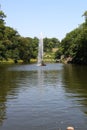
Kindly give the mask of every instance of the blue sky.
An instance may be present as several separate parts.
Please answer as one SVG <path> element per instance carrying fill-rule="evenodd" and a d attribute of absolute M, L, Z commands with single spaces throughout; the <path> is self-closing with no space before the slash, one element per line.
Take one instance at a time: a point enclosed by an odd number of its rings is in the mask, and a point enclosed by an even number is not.
<path fill-rule="evenodd" d="M 82 17 L 82 15 L 87 9 L 87 0 L 0 0 L 1 8 L 7 16 L 6 20 L 5 18 L 6 24 L 6 25 L 12 27 L 18 31 L 21 36 L 28 37 L 39 37 L 39 36 L 41 32 L 43 33 L 43 37 L 49 37 L 47 38 L 55 37 L 59 39 L 60 40 L 64 38 L 68 32 L 72 31 L 74 29 L 79 26 L 79 24 L 83 23 L 84 21 L 84 17 Z"/>

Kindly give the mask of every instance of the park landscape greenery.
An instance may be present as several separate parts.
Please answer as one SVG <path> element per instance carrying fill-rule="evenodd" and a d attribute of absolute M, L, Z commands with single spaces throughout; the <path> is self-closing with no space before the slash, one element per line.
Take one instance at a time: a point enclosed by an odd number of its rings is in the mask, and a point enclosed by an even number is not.
<path fill-rule="evenodd" d="M 85 22 L 81 24 L 80 24 L 78 28 L 76 28 L 70 32 L 68 33 L 67 34 L 65 38 L 63 39 L 62 40 L 60 44 L 59 48 L 55 55 L 55 57 L 60 59 L 62 55 L 64 59 L 68 61 L 66 62 L 77 64 L 87 64 L 87 12 L 86 10 L 82 16 L 86 17 L 85 18 Z"/>
<path fill-rule="evenodd" d="M 85 22 L 79 25 L 78 28 L 76 28 L 70 32 L 66 34 L 65 38 L 62 39 L 61 42 L 56 38 L 47 38 L 47 37 L 43 39 L 44 41 L 44 59 L 53 59 L 56 61 L 67 61 L 68 63 L 81 64 L 87 64 L 87 11 L 85 11 L 83 15 L 85 18 Z M 31 59 L 35 60 L 37 59 L 38 51 L 38 45 L 39 39 L 36 37 L 33 38 L 29 37 L 22 37 L 18 32 L 18 31 L 11 27 L 7 26 L 6 27 L 5 20 L 6 16 L 2 10 L 0 12 L 0 60 L 1 64 L 3 61 L 9 62 L 7 61 L 14 61 L 12 62 L 17 63 L 20 61 L 25 63 L 29 63 L 33 60 Z"/>

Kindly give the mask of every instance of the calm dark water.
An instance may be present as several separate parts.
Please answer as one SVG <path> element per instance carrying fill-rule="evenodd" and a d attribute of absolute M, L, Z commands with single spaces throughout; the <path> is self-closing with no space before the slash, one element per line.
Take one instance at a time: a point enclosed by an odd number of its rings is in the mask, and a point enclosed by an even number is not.
<path fill-rule="evenodd" d="M 0 65 L 0 130 L 65 130 L 67 126 L 71 125 L 75 127 L 75 130 L 87 130 L 87 67 L 85 66 L 66 65 L 62 64 L 47 64 L 47 66 L 39 67 L 34 64 L 32 65 Z"/>

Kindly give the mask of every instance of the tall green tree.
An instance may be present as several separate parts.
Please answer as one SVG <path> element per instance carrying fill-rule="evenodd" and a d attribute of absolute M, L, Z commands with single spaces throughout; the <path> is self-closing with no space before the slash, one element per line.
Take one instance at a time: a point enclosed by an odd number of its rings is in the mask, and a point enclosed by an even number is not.
<path fill-rule="evenodd" d="M 84 14 L 85 18 L 85 22 L 83 23 L 77 28 L 68 33 L 65 38 L 61 41 L 61 44 L 57 52 L 56 53 L 56 57 L 59 57 L 60 55 L 60 58 L 62 54 L 63 56 L 64 54 L 65 58 L 70 57 L 72 57 L 72 63 L 79 64 L 87 64 L 87 10 Z"/>
<path fill-rule="evenodd" d="M 82 16 L 86 17 L 85 18 L 86 25 L 87 23 L 87 12 L 86 10 Z"/>
<path fill-rule="evenodd" d="M 0 11 L 0 39 L 1 41 L 4 37 L 4 33 L 5 25 L 4 18 L 6 18 L 6 16 L 3 11 Z"/>
<path fill-rule="evenodd" d="M 32 53 L 33 53 L 32 50 L 32 45 L 31 47 L 32 43 L 32 38 L 28 38 L 20 37 L 18 42 L 19 42 L 18 48 L 19 50 L 19 56 L 21 60 L 24 60 L 22 61 L 26 63 L 30 62 Z"/>

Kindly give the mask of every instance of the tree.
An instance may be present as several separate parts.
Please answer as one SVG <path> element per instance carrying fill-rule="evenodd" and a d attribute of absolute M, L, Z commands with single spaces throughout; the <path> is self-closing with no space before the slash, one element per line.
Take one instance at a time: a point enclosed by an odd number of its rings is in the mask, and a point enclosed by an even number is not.
<path fill-rule="evenodd" d="M 32 40 L 32 49 L 33 53 L 32 54 L 32 58 L 36 59 L 38 54 L 38 47 L 39 39 L 36 37 L 35 36 Z"/>
<path fill-rule="evenodd" d="M 20 36 L 18 32 L 14 29 L 8 26 L 5 26 L 4 33 L 4 38 L 7 39 L 8 39 L 13 42 L 15 37 L 16 37 Z"/>
<path fill-rule="evenodd" d="M 31 47 L 32 43 L 32 39 L 30 38 L 28 38 L 20 37 L 18 41 L 19 43 L 18 44 L 19 56 L 21 60 L 24 60 L 22 61 L 26 63 L 30 62 L 31 56 L 33 52 L 32 51 L 32 45 Z"/>
<path fill-rule="evenodd" d="M 54 38 L 44 38 L 44 51 L 47 52 L 51 52 L 52 50 L 52 48 L 57 48 L 58 47 L 60 42 L 59 41 L 58 39 Z"/>
<path fill-rule="evenodd" d="M 6 16 L 3 11 L 0 11 L 0 25 L 3 24 L 4 26 L 5 22 L 4 24 L 4 18 L 6 18 Z"/>
<path fill-rule="evenodd" d="M 0 11 L 0 39 L 1 41 L 4 37 L 4 33 L 5 25 L 4 18 L 6 18 L 6 16 L 3 11 Z"/>
<path fill-rule="evenodd" d="M 87 21 L 84 22 L 86 23 L 83 23 L 77 28 L 68 33 L 64 39 L 62 40 L 59 48 L 57 52 L 56 53 L 56 57 L 58 58 L 62 56 L 60 55 L 64 55 L 65 58 L 71 57 L 72 59 L 72 63 L 79 64 L 87 64 Z M 83 14 L 86 16 L 86 21 L 87 19 L 87 11 Z"/>
<path fill-rule="evenodd" d="M 87 23 L 87 12 L 86 10 L 82 16 L 86 17 L 85 18 L 85 22 Z"/>

